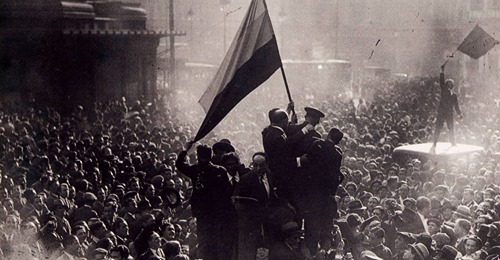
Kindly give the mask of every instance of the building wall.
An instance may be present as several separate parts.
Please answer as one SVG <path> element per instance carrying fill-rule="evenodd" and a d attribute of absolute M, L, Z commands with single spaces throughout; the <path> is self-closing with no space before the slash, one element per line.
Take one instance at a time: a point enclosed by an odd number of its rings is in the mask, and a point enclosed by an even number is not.
<path fill-rule="evenodd" d="M 110 101 L 125 97 L 131 101 L 143 97 L 147 100 L 154 100 L 156 92 L 156 52 L 160 37 L 166 35 L 159 33 L 145 30 L 146 15 L 136 1 L 112 2 L 98 2 L 90 4 L 77 2 L 65 3 L 54 1 L 37 1 L 20 5 L 14 0 L 7 0 L 1 4 L 0 13 L 0 47 L 0 84 L 0 100 L 7 102 L 27 102 L 34 98 L 40 103 L 57 107 L 64 111 L 68 111 L 76 105 L 90 106 L 96 101 Z"/>

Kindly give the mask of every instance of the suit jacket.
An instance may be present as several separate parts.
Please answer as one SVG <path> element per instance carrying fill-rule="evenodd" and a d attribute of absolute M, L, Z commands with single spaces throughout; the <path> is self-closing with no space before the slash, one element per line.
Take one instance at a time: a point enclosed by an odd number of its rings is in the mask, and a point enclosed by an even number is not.
<path fill-rule="evenodd" d="M 316 140 L 321 138 L 321 135 L 315 130 L 308 132 L 301 141 L 296 143 L 292 144 L 290 149 L 294 150 L 294 155 L 298 157 L 299 157 L 307 152 L 310 148 L 310 147 Z M 293 136 L 298 133 L 302 131 L 300 130 L 305 127 L 308 123 L 309 122 L 304 122 L 300 124 L 290 124 L 285 130 L 287 136 Z"/>
<path fill-rule="evenodd" d="M 193 184 L 193 192 L 190 200 L 193 216 L 200 218 L 201 217 L 214 217 L 220 208 L 226 205 L 225 201 L 219 201 L 223 197 L 228 195 L 224 192 L 221 192 L 221 187 L 223 187 L 223 177 L 227 178 L 227 171 L 222 167 L 209 163 L 206 165 L 198 165 L 200 164 L 189 165 L 186 158 L 187 152 L 183 151 L 179 155 L 176 161 L 176 166 L 179 171 L 191 179 Z"/>
<path fill-rule="evenodd" d="M 150 249 L 147 250 L 147 251 L 138 257 L 138 260 L 161 260 L 166 259 L 162 256 L 161 255 L 163 254 L 161 249 L 156 252 Z"/>
<path fill-rule="evenodd" d="M 310 158 L 309 168 L 309 173 L 313 180 L 313 189 L 320 189 L 323 191 L 329 191 L 333 196 L 344 177 L 340 170 L 342 162 L 342 150 L 332 142 L 327 140 L 317 139 L 311 146 L 308 152 L 308 158 Z"/>
<path fill-rule="evenodd" d="M 250 214 L 255 212 L 260 209 L 268 207 L 273 203 L 277 202 L 277 198 L 274 192 L 274 184 L 272 180 L 268 176 L 268 180 L 270 192 L 268 197 L 264 184 L 261 181 L 259 177 L 256 172 L 252 171 L 242 176 L 234 192 L 234 195 L 237 207 L 239 213 L 244 214 Z"/>
<path fill-rule="evenodd" d="M 438 117 L 441 116 L 445 117 L 454 115 L 453 114 L 453 109 L 455 109 L 460 116 L 461 112 L 458 103 L 458 99 L 456 94 L 455 94 L 445 86 L 445 84 L 444 73 L 441 73 L 440 77 L 441 98 L 438 110 Z"/>
<path fill-rule="evenodd" d="M 267 156 L 269 167 L 274 174 L 286 174 L 290 170 L 296 169 L 296 158 L 292 149 L 294 145 L 298 144 L 306 136 L 302 131 L 298 131 L 297 133 L 292 136 L 288 136 L 282 128 L 275 126 L 269 126 L 264 129 L 262 133 L 264 150 Z"/>

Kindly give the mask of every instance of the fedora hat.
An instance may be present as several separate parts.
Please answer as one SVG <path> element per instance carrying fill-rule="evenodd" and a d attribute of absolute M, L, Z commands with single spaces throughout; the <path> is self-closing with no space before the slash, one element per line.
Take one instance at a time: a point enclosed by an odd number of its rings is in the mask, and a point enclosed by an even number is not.
<path fill-rule="evenodd" d="M 399 231 L 395 234 L 400 237 L 406 242 L 409 244 L 412 244 L 416 242 L 416 236 L 414 234 L 407 232 L 399 232 Z"/>
<path fill-rule="evenodd" d="M 233 144 L 226 142 L 228 141 L 219 141 L 213 145 L 212 150 L 216 151 L 222 151 L 226 153 L 233 152 L 235 151 L 235 148 L 231 145 Z"/>
<path fill-rule="evenodd" d="M 169 188 L 167 188 L 161 192 L 161 197 L 165 198 L 164 199 L 163 202 L 171 208 L 175 208 L 180 205 L 181 201 L 181 198 L 179 193 L 177 190 Z"/>
<path fill-rule="evenodd" d="M 440 250 L 442 254 L 442 257 L 447 260 L 451 260 L 456 259 L 456 258 L 459 253 L 457 249 L 449 245 L 444 245 L 442 249 Z"/>
<path fill-rule="evenodd" d="M 301 229 L 296 222 L 292 221 L 291 221 L 282 225 L 281 230 L 284 236 L 287 237 L 297 234 L 302 234 L 302 230 Z"/>
<path fill-rule="evenodd" d="M 461 218 L 468 219 L 469 221 L 472 217 L 471 213 L 470 208 L 464 205 L 459 205 L 455 211 L 452 213 L 455 214 Z"/>
<path fill-rule="evenodd" d="M 362 200 L 357 199 L 357 200 L 350 201 L 347 207 L 347 212 L 360 211 L 367 209 L 364 207 L 361 201 Z"/>
<path fill-rule="evenodd" d="M 417 244 L 412 244 L 408 246 L 411 248 L 412 248 L 419 260 L 424 260 L 428 258 L 429 256 L 429 252 L 427 248 L 424 244 L 420 243 L 415 243 Z"/>

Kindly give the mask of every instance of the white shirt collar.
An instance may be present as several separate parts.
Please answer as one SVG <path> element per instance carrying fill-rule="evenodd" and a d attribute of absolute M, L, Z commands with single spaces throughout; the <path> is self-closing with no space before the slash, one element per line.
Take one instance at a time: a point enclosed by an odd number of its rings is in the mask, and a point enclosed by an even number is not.
<path fill-rule="evenodd" d="M 235 175 L 236 176 L 233 176 L 228 173 L 227 172 L 228 180 L 230 181 L 234 178 L 235 181 L 238 182 L 239 182 L 240 179 L 238 171 Z"/>

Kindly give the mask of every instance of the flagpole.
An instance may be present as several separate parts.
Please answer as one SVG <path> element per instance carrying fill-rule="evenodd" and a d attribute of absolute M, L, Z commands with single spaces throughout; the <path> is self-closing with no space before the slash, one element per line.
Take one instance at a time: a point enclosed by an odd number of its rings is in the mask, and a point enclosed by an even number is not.
<path fill-rule="evenodd" d="M 281 65 L 280 67 L 281 71 L 285 86 L 287 94 L 289 101 L 289 102 L 293 102 L 287 81 L 283 66 Z"/>
<path fill-rule="evenodd" d="M 288 98 L 289 102 L 291 103 L 293 102 L 289 88 L 288 84 L 284 70 L 283 65 L 281 65 L 280 68 L 284 82 Z M 292 107 L 292 114 L 296 114 L 294 107 Z"/>
<path fill-rule="evenodd" d="M 451 55 L 448 55 L 446 60 L 442 66 L 440 67 L 443 67 L 447 64 L 450 59 L 454 57 L 455 53 L 458 51 L 458 47 Z"/>

